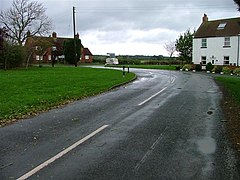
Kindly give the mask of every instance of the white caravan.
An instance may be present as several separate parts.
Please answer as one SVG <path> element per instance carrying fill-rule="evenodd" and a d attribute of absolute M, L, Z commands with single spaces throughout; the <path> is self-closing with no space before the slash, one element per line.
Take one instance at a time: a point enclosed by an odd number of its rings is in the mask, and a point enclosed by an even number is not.
<path fill-rule="evenodd" d="M 115 53 L 107 53 L 108 57 L 106 60 L 106 64 L 104 65 L 118 65 L 119 64 L 118 60 L 115 55 Z"/>

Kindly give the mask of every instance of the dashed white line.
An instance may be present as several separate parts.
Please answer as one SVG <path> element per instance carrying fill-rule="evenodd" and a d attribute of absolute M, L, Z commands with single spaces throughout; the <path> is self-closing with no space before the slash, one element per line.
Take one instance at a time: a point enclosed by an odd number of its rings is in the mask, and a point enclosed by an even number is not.
<path fill-rule="evenodd" d="M 147 151 L 143 157 L 138 163 L 135 167 L 134 170 L 135 171 L 137 172 L 142 165 L 146 162 L 147 158 L 151 155 L 153 151 L 156 147 L 157 145 L 160 141 L 168 128 L 169 127 L 165 127 L 165 128 L 158 138 L 157 139 L 152 145 L 148 151 Z"/>
<path fill-rule="evenodd" d="M 155 97 L 159 94 L 163 92 L 167 87 L 165 87 L 158 92 L 147 99 L 142 102 L 137 105 L 140 106 L 151 100 L 151 99 Z"/>
<path fill-rule="evenodd" d="M 53 162 L 60 158 L 69 152 L 74 149 L 81 144 L 91 138 L 95 135 L 103 130 L 109 126 L 107 125 L 103 125 L 103 126 L 99 128 L 90 134 L 78 141 L 66 149 L 56 155 L 48 160 L 44 162 L 35 168 L 25 174 L 17 179 L 18 180 L 24 180 L 28 178 L 36 173 Z"/>

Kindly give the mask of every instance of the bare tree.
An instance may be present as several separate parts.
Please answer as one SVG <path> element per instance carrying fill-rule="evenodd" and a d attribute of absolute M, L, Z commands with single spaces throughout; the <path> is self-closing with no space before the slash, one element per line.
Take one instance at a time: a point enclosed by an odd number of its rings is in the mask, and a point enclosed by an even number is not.
<path fill-rule="evenodd" d="M 234 0 L 234 1 L 238 6 L 238 11 L 240 11 L 240 0 Z"/>
<path fill-rule="evenodd" d="M 171 58 L 176 50 L 175 41 L 167 41 L 169 42 L 165 42 L 163 46 L 168 53 L 170 57 Z"/>
<path fill-rule="evenodd" d="M 22 45 L 24 41 L 25 41 L 27 37 L 28 31 L 31 32 L 31 35 L 42 35 L 47 33 L 51 30 L 52 26 L 52 22 L 51 21 L 45 13 L 46 10 L 42 4 L 35 1 L 30 2 L 29 0 L 16 0 L 12 2 L 12 7 L 8 9 L 5 11 L 1 11 L 0 14 L 0 23 L 1 23 L 7 28 L 9 37 L 14 41 L 15 41 L 20 45 Z"/>

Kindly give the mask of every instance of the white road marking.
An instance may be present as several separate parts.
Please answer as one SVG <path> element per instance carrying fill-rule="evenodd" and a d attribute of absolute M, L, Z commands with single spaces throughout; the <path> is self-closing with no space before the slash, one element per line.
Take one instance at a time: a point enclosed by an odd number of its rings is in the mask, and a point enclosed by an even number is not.
<path fill-rule="evenodd" d="M 138 163 L 135 167 L 134 170 L 135 171 L 137 172 L 139 169 L 143 164 L 144 163 L 146 162 L 147 158 L 151 155 L 153 150 L 155 149 L 157 145 L 160 141 L 168 128 L 169 127 L 165 127 L 164 131 L 163 131 L 157 139 L 152 145 L 150 148 L 143 157 Z"/>
<path fill-rule="evenodd" d="M 175 75 L 171 81 L 171 83 L 174 83 L 176 79 Z"/>
<path fill-rule="evenodd" d="M 80 140 L 75 143 L 66 149 L 56 155 L 48 160 L 44 162 L 35 168 L 25 174 L 17 179 L 18 180 L 24 180 L 28 178 L 36 173 L 53 162 L 60 158 L 69 152 L 74 149 L 81 144 L 91 138 L 95 135 L 103 130 L 109 126 L 107 125 L 103 125 L 103 126 L 93 132 Z"/>
<path fill-rule="evenodd" d="M 147 99 L 142 102 L 137 105 L 140 106 L 151 100 L 153 98 L 165 90 L 167 87 L 164 87 L 163 89 L 158 92 Z"/>

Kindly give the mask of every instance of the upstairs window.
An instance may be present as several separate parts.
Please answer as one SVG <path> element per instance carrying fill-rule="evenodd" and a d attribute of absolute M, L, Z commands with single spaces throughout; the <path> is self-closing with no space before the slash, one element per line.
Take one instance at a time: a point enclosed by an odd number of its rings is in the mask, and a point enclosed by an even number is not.
<path fill-rule="evenodd" d="M 217 28 L 219 30 L 224 29 L 227 23 L 225 21 L 224 23 L 220 23 Z"/>
<path fill-rule="evenodd" d="M 207 48 L 207 39 L 202 39 L 201 46 L 202 44 L 201 48 Z"/>
<path fill-rule="evenodd" d="M 225 37 L 224 40 L 224 47 L 230 47 L 230 37 Z"/>

